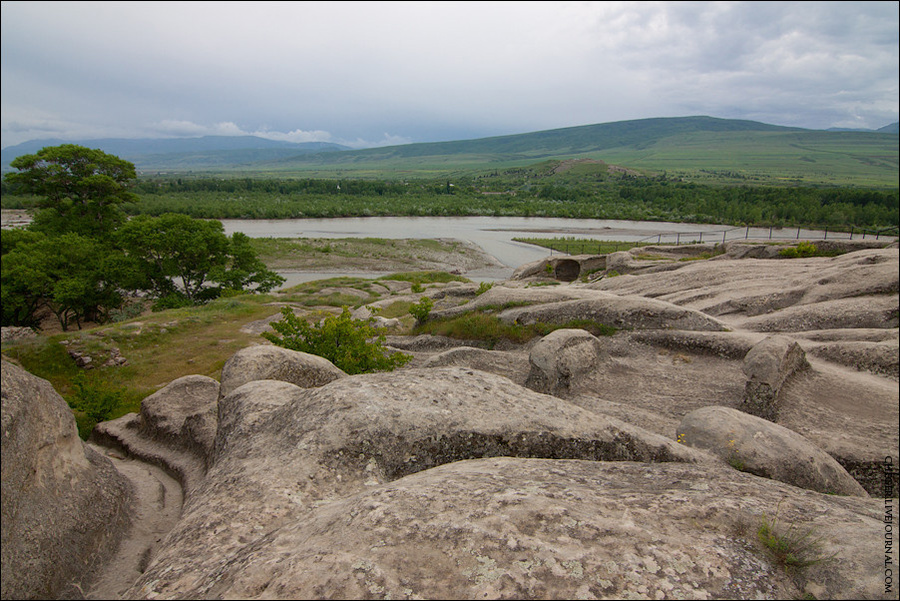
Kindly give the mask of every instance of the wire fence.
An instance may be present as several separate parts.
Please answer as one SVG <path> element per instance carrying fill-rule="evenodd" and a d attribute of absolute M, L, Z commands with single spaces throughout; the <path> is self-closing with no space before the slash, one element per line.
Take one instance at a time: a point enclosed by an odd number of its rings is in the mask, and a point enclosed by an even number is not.
<path fill-rule="evenodd" d="M 661 233 L 641 239 L 637 243 L 677 244 L 685 243 L 694 244 L 703 244 L 705 238 L 707 243 L 741 240 L 842 240 L 886 239 L 893 240 L 898 236 L 898 228 L 894 227 L 877 230 L 857 229 L 852 227 L 847 231 L 831 231 L 827 229 L 816 231 L 805 230 L 801 228 L 791 229 L 771 227 L 767 228 L 751 227 L 738 227 L 720 231 Z"/>
<path fill-rule="evenodd" d="M 760 227 L 736 227 L 723 230 L 690 232 L 663 232 L 632 241 L 588 240 L 560 240 L 547 245 L 551 252 L 558 252 L 564 254 L 604 254 L 641 246 L 656 244 L 679 245 L 683 244 L 724 243 L 729 241 L 750 240 L 782 241 L 841 240 L 884 240 L 890 243 L 898 238 L 898 227 L 877 229 L 851 228 L 847 230 L 806 230 L 802 228 Z"/>

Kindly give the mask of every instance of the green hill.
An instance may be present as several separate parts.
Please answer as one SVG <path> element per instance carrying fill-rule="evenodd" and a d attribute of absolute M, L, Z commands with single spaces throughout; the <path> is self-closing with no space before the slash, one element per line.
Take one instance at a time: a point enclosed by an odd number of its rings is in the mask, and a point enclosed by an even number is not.
<path fill-rule="evenodd" d="M 718 119 L 709 117 L 687 117 L 618 122 L 464 141 L 413 144 L 383 148 L 308 155 L 252 164 L 250 170 L 317 177 L 427 177 L 473 173 L 493 169 L 523 166 L 550 159 L 592 159 L 645 172 L 680 176 L 696 181 L 769 184 L 844 185 L 894 187 L 898 186 L 898 136 L 892 133 L 809 130 L 776 126 L 750 121 Z"/>
<path fill-rule="evenodd" d="M 168 175 L 192 173 L 196 176 L 246 177 L 372 179 L 388 180 L 469 177 L 501 170 L 529 167 L 549 160 L 589 159 L 650 175 L 663 174 L 699 183 L 728 184 L 843 186 L 898 188 L 898 142 L 897 123 L 875 131 L 832 131 L 791 128 L 750 121 L 697 116 L 624 121 L 470 140 L 411 144 L 354 151 L 332 144 L 292 144 L 244 136 L 167 140 L 98 140 L 81 143 L 129 159 L 147 176 L 159 171 Z M 55 141 L 43 141 L 3 149 L 3 165 L 19 154 L 32 153 Z"/>

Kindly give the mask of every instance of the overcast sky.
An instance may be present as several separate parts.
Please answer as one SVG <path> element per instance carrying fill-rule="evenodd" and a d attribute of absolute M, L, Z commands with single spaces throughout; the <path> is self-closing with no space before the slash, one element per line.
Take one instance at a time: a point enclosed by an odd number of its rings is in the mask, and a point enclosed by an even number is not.
<path fill-rule="evenodd" d="M 898 120 L 898 2 L 90 2 L 2 2 L 2 147 L 40 138 L 163 137 L 251 134 L 292 141 L 330 141 L 355 147 L 474 138 L 643 118 L 705 115 L 819 129 L 834 127 L 878 128 Z"/>

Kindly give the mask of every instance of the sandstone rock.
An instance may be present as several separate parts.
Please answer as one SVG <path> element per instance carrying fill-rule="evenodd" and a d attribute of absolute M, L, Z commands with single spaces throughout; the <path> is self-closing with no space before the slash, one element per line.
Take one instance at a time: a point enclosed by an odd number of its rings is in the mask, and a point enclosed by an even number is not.
<path fill-rule="evenodd" d="M 829 455 L 795 432 L 766 420 L 726 407 L 707 407 L 687 414 L 676 432 L 679 441 L 692 447 L 709 451 L 720 457 L 737 469 L 804 488 L 824 493 L 857 496 L 869 496 L 862 486 L 851 477 L 849 473 Z"/>
<path fill-rule="evenodd" d="M 776 420 L 779 408 L 778 395 L 782 386 L 788 378 L 796 372 L 808 367 L 804 351 L 794 340 L 781 336 L 771 336 L 756 345 L 748 352 L 743 364 L 743 370 L 748 378 L 741 407 L 748 413 L 772 421 Z"/>
<path fill-rule="evenodd" d="M 243 544 L 209 562 L 209 569 L 185 576 L 179 571 L 190 558 L 173 556 L 152 566 L 130 593 L 129 597 L 283 599 L 348 598 L 520 599 L 645 598 L 879 598 L 883 592 L 883 569 L 875 559 L 883 556 L 882 508 L 877 500 L 824 496 L 724 468 L 679 464 L 651 464 L 496 457 L 456 462 L 421 472 L 321 505 L 305 517 L 293 517 L 259 530 Z M 775 521 L 778 531 L 811 532 L 819 543 L 807 559 L 831 559 L 792 574 L 776 564 L 757 540 L 757 530 L 764 521 Z M 210 538 L 211 532 L 196 530 L 197 537 Z"/>
<path fill-rule="evenodd" d="M 607 256 L 606 269 L 608 273 L 615 272 L 621 274 L 627 273 L 630 271 L 631 265 L 634 259 L 631 253 L 625 251 L 613 252 Z"/>
<path fill-rule="evenodd" d="M 442 352 L 430 358 L 423 363 L 422 368 L 432 368 L 453 366 L 468 367 L 474 369 L 504 376 L 524 386 L 529 368 L 527 356 L 523 353 L 519 354 L 468 347 L 459 347 Z"/>
<path fill-rule="evenodd" d="M 682 308 L 667 302 L 634 296 L 622 297 L 597 291 L 592 298 L 551 303 L 507 309 L 500 313 L 500 319 L 508 323 L 521 323 L 525 324 L 539 322 L 558 324 L 565 324 L 573 320 L 584 319 L 591 320 L 613 327 L 631 329 L 675 329 L 705 331 L 722 331 L 726 328 L 721 322 L 700 312 Z"/>
<path fill-rule="evenodd" d="M 217 401 L 219 397 L 219 382 L 206 376 L 198 375 L 180 377 L 142 401 L 140 415 L 141 421 L 140 428 L 143 434 L 148 437 L 197 454 L 205 463 L 211 454 L 214 444 L 217 427 Z"/>
<path fill-rule="evenodd" d="M 1 328 L 0 329 L 0 342 L 5 343 L 29 338 L 33 338 L 37 335 L 33 329 L 26 327 L 6 326 Z"/>
<path fill-rule="evenodd" d="M 561 329 L 550 333 L 533 346 L 529 358 L 531 368 L 526 384 L 530 389 L 550 394 L 564 394 L 568 392 L 573 381 L 601 368 L 601 364 L 608 356 L 598 339 L 587 331 L 576 329 Z"/>
<path fill-rule="evenodd" d="M 79 590 L 87 586 L 103 562 L 113 553 L 130 520 L 129 507 L 132 490 L 108 460 L 88 447 L 79 439 L 73 414 L 65 402 L 47 382 L 4 360 L 2 366 L 2 524 L 2 598 L 67 598 L 79 595 Z"/>
<path fill-rule="evenodd" d="M 787 307 L 777 313 L 758 316 L 743 321 L 742 326 L 750 330 L 762 332 L 798 332 L 812 330 L 847 328 L 861 329 L 870 328 L 882 328 L 889 329 L 898 327 L 898 296 L 894 294 L 869 297 L 864 303 L 857 298 L 844 298 L 824 300 Z"/>
<path fill-rule="evenodd" d="M 215 459 L 202 485 L 191 495 L 180 523 L 168 536 L 169 543 L 138 584 L 141 594 L 185 595 L 184 583 L 220 569 L 222 561 L 259 536 L 334 501 L 403 476 L 446 463 L 474 457 L 513 456 L 654 461 L 708 461 L 707 455 L 614 419 L 593 414 L 561 400 L 525 389 L 502 377 L 463 368 L 408 369 L 387 374 L 368 374 L 342 378 L 321 387 L 306 389 L 273 380 L 249 382 L 221 400 Z"/>
<path fill-rule="evenodd" d="M 316 387 L 347 375 L 344 372 L 322 357 L 270 345 L 258 345 L 242 349 L 233 355 L 223 366 L 220 387 L 220 397 L 225 396 L 240 386 L 250 381 L 270 379 L 290 382 L 302 387 Z"/>

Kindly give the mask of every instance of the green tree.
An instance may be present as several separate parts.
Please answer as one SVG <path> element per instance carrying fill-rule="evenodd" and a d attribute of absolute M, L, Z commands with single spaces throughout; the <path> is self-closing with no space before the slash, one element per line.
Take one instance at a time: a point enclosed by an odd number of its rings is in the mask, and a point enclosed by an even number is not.
<path fill-rule="evenodd" d="M 228 250 L 229 262 L 227 269 L 214 270 L 210 277 L 226 289 L 233 290 L 243 290 L 252 288 L 255 292 L 265 293 L 284 283 L 285 279 L 274 272 L 269 270 L 256 254 L 251 245 L 250 238 L 245 234 L 236 231 L 231 237 Z"/>
<path fill-rule="evenodd" d="M 165 214 L 158 217 L 136 216 L 120 228 L 117 239 L 134 267 L 133 273 L 141 275 L 139 280 L 130 282 L 130 288 L 150 290 L 158 297 L 173 295 L 181 296 L 190 303 L 201 302 L 217 296 L 218 290 L 207 292 L 211 272 L 224 270 L 228 260 L 229 241 L 220 222 L 195 219 L 183 214 Z"/>
<path fill-rule="evenodd" d="M 112 310 L 122 307 L 125 300 L 118 287 L 116 270 L 121 261 L 110 248 L 93 239 L 74 233 L 68 233 L 57 236 L 33 235 L 20 239 L 9 252 L 4 253 L 2 263 L 3 325 L 36 325 L 40 317 L 39 312 L 43 309 L 50 311 L 58 320 L 63 330 L 67 330 L 74 323 L 80 328 L 84 320 L 105 321 Z"/>
<path fill-rule="evenodd" d="M 125 220 L 120 204 L 137 201 L 137 196 L 128 189 L 137 175 L 132 163 L 101 151 L 71 144 L 59 146 L 47 147 L 34 154 L 20 156 L 11 162 L 11 166 L 19 171 L 4 175 L 5 180 L 16 187 L 17 191 L 39 196 L 38 210 L 31 228 L 55 233 L 72 232 L 92 236 L 106 236 Z"/>
<path fill-rule="evenodd" d="M 224 232 L 221 222 L 197 219 L 181 214 L 166 214 L 156 217 L 143 215 L 135 217 L 119 229 L 117 240 L 127 254 L 130 267 L 126 272 L 138 277 L 129 279 L 127 287 L 131 289 L 149 290 L 160 299 L 165 299 L 159 306 L 165 307 L 201 303 L 217 297 L 225 290 L 267 292 L 284 282 L 284 278 L 269 270 L 258 258 L 245 234 L 236 233 L 229 238 Z"/>

